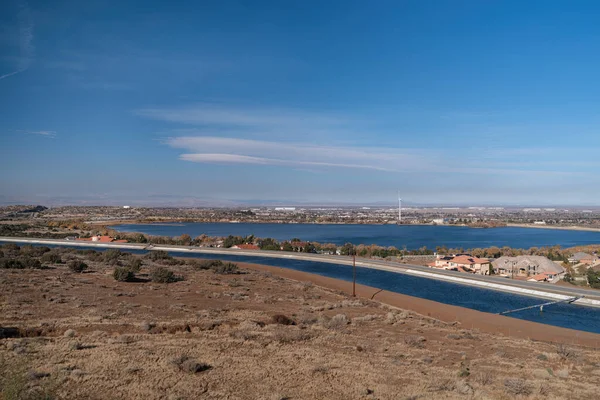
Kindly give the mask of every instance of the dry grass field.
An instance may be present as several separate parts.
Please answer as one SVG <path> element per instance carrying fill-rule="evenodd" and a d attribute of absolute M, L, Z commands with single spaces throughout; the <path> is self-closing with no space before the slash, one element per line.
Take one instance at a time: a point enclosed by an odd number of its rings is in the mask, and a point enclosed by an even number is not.
<path fill-rule="evenodd" d="M 117 282 L 113 277 L 113 267 L 101 261 L 88 262 L 89 268 L 82 273 L 73 272 L 63 264 L 52 265 L 52 269 L 0 269 L 0 398 L 7 399 L 430 399 L 595 399 L 600 387 L 600 351 L 588 348 L 532 341 L 462 329 L 459 323 L 447 323 L 373 301 L 353 298 L 340 292 L 241 266 L 240 274 L 220 274 L 186 265 L 168 267 L 185 279 L 172 283 L 155 283 L 147 279 L 156 265 L 145 259 L 135 282 Z"/>

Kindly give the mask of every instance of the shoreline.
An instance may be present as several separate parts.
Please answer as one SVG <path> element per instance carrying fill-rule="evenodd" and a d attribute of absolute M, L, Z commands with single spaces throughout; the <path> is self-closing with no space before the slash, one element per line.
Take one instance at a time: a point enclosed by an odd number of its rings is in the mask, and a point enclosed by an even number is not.
<path fill-rule="evenodd" d="M 600 348 L 600 334 L 576 330 L 533 322 L 446 304 L 376 288 L 360 284 L 356 284 L 357 297 L 369 299 L 373 296 L 373 300 L 390 306 L 412 311 L 427 317 L 434 318 L 449 324 L 457 322 L 465 329 L 475 329 L 485 333 L 544 342 L 574 344 L 596 348 Z M 301 282 L 310 282 L 315 285 L 351 294 L 352 283 L 315 274 L 278 267 L 250 263 L 238 262 L 239 267 L 265 272 L 270 272 L 280 277 Z"/>
<path fill-rule="evenodd" d="M 600 228 L 583 227 L 575 226 L 560 226 L 544 225 L 522 224 L 507 224 L 506 228 L 507 227 L 529 228 L 536 229 L 562 230 L 575 231 L 583 231 L 596 232 L 600 232 Z"/>
<path fill-rule="evenodd" d="M 171 224 L 185 224 L 189 223 L 200 224 L 251 224 L 262 225 L 266 224 L 289 225 L 355 225 L 378 226 L 390 225 L 407 226 L 425 226 L 448 227 L 461 227 L 473 229 L 479 229 L 520 228 L 578 231 L 600 232 L 600 228 L 587 227 L 583 226 L 565 226 L 543 225 L 508 223 L 501 226 L 472 226 L 464 224 L 442 224 L 426 223 L 408 224 L 386 223 L 361 223 L 357 222 L 353 223 L 337 222 L 303 222 L 299 223 L 293 222 L 263 221 L 212 221 L 208 222 L 189 220 L 177 220 L 145 221 L 134 220 L 136 221 L 119 220 L 117 221 L 86 221 L 91 225 L 99 225 L 109 227 L 120 225 L 148 225 Z"/>

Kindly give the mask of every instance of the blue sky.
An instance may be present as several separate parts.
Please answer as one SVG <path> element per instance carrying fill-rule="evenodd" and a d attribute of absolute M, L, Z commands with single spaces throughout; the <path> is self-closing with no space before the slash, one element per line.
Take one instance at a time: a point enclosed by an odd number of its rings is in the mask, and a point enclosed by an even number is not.
<path fill-rule="evenodd" d="M 393 202 L 399 188 L 406 202 L 448 204 L 533 204 L 598 205 L 600 129 L 600 5 L 594 1 L 205 1 L 143 2 L 6 0 L 0 6 L 0 203 L 155 204 L 231 204 L 242 201 L 358 203 Z"/>

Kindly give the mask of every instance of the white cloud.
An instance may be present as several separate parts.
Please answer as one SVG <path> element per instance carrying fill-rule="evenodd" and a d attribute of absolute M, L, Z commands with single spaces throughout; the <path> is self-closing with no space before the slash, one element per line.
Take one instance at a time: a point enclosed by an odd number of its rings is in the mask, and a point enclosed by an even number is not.
<path fill-rule="evenodd" d="M 233 108 L 210 104 L 197 104 L 176 108 L 148 108 L 134 111 L 136 115 L 157 120 L 199 127 L 203 136 L 213 136 L 228 132 L 231 136 L 242 135 L 248 135 L 287 138 L 297 136 L 307 138 L 326 137 L 331 138 L 346 135 L 353 130 L 351 126 L 355 126 L 359 121 L 353 119 L 313 112 L 284 109 L 246 108 Z"/>
<path fill-rule="evenodd" d="M 423 166 L 427 159 L 420 155 L 403 153 L 397 150 L 391 152 L 387 149 L 367 148 L 350 148 L 338 146 L 315 145 L 299 143 L 287 143 L 233 138 L 213 137 L 176 137 L 165 140 L 170 147 L 186 149 L 197 153 L 185 154 L 179 158 L 187 161 L 200 162 L 237 163 L 290 166 L 314 166 L 348 168 L 358 168 L 385 171 L 403 170 L 415 165 Z"/>
<path fill-rule="evenodd" d="M 16 131 L 18 132 L 28 134 L 44 136 L 49 138 L 53 138 L 56 136 L 56 132 L 55 131 L 43 130 L 34 131 L 20 130 Z"/>

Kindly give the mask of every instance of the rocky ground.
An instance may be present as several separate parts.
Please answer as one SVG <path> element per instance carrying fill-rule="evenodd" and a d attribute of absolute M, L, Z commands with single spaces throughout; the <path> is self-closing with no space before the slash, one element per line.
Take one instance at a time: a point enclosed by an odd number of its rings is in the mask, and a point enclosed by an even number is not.
<path fill-rule="evenodd" d="M 343 293 L 304 282 L 290 280 L 240 264 L 240 274 L 221 274 L 184 264 L 169 267 L 185 279 L 172 283 L 155 283 L 148 279 L 156 264 L 145 259 L 135 282 L 118 282 L 112 277 L 114 266 L 96 258 L 83 273 L 72 272 L 65 264 L 53 264 L 50 269 L 0 269 L 0 398 L 7 399 L 335 399 L 511 399 L 516 398 L 597 399 L 600 382 L 600 352 L 595 349 L 512 338 L 463 329 L 458 323 L 448 323 L 366 299 L 355 299 Z M 71 254 L 69 258 L 85 259 L 83 254 Z"/>

